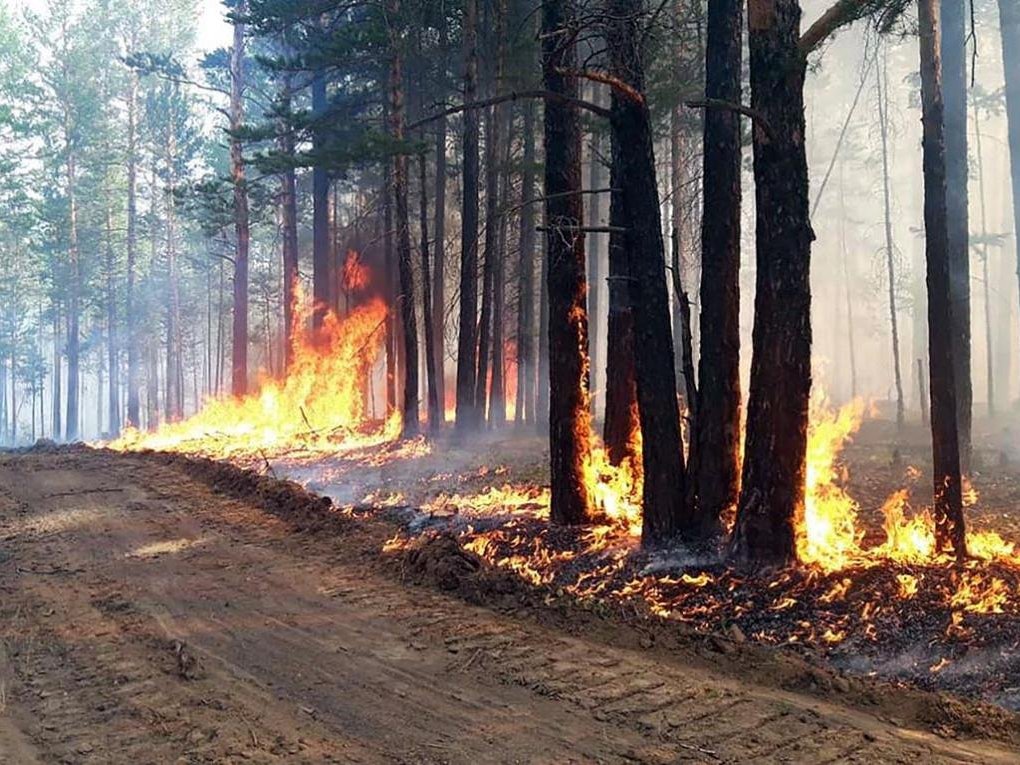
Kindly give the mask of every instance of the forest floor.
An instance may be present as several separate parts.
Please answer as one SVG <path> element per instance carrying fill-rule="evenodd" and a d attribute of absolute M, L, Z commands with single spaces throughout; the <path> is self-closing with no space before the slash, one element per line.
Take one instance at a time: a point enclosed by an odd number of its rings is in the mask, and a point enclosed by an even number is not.
<path fill-rule="evenodd" d="M 458 585 L 457 555 L 388 554 L 383 551 L 396 526 L 393 520 L 370 514 L 342 515 L 296 486 L 220 464 L 159 455 L 125 455 L 79 448 L 0 454 L 0 763 L 398 762 L 402 763 L 561 762 L 1017 762 L 1020 726 L 1013 714 L 972 701 L 834 674 L 786 653 L 741 642 L 724 643 L 552 602 L 527 588 Z"/>

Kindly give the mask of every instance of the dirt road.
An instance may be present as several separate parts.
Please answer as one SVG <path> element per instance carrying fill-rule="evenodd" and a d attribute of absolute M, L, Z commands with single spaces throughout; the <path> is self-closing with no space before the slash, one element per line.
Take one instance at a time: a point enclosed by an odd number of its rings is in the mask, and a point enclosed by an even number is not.
<path fill-rule="evenodd" d="M 252 503 L 218 495 L 209 486 L 151 458 L 84 452 L 0 456 L 0 763 L 311 763 L 868 762 L 1016 762 L 1019 754 L 995 742 L 950 740 L 824 700 L 755 684 L 696 664 L 552 630 L 535 622 L 471 605 L 428 588 L 405 585 L 370 560 L 373 552 L 356 531 L 348 535 L 299 534 Z"/>

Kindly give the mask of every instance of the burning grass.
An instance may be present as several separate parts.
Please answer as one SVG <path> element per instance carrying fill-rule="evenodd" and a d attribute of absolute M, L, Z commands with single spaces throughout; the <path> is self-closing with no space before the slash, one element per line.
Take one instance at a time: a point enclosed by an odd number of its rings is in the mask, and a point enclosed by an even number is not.
<path fill-rule="evenodd" d="M 159 450 L 221 459 L 301 482 L 357 512 L 402 512 L 406 525 L 386 546 L 388 552 L 414 556 L 423 543 L 443 538 L 442 550 L 456 549 L 460 562 L 437 570 L 466 572 L 484 567 L 509 574 L 527 586 L 572 599 L 593 609 L 613 609 L 683 623 L 706 633 L 719 632 L 816 651 L 849 668 L 998 697 L 1019 692 L 1007 684 L 1008 673 L 1020 669 L 1012 657 L 1020 639 L 1020 552 L 996 531 L 971 528 L 966 542 L 972 558 L 961 565 L 937 549 L 931 511 L 914 499 L 926 496 L 924 471 L 912 465 L 888 475 L 880 497 L 862 509 L 843 455 L 868 412 L 861 400 L 836 410 L 821 395 L 812 402 L 804 505 L 796 527 L 797 554 L 803 566 L 771 574 L 730 569 L 721 548 L 678 549 L 652 556 L 640 550 L 642 477 L 639 464 L 613 465 L 594 434 L 584 468 L 594 524 L 577 530 L 549 525 L 549 495 L 542 444 L 532 439 L 515 458 L 504 440 L 471 445 L 467 452 L 447 443 L 433 455 L 433 444 L 423 439 L 399 441 L 400 420 L 371 421 L 366 384 L 380 357 L 385 305 L 369 298 L 342 319 L 328 314 L 323 329 L 294 339 L 295 361 L 285 380 L 265 379 L 255 395 L 211 401 L 195 417 L 145 433 L 130 431 L 108 447 L 119 450 Z M 968 503 L 979 502 L 974 486 L 967 486 Z"/>

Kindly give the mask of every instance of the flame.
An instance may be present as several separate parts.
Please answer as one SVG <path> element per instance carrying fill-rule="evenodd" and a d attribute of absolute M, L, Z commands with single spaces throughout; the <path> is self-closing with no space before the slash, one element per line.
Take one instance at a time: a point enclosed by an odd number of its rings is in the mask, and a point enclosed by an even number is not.
<path fill-rule="evenodd" d="M 341 277 L 342 284 L 345 290 L 351 292 L 363 290 L 368 286 L 370 279 L 370 273 L 367 267 L 363 264 L 360 253 L 357 250 L 349 249 L 346 254 Z"/>
<path fill-rule="evenodd" d="M 106 446 L 116 450 L 153 450 L 178 451 L 222 458 L 264 457 L 294 450 L 311 454 L 334 453 L 340 449 L 377 445 L 397 439 L 400 431 L 399 413 L 392 413 L 383 425 L 371 425 L 366 411 L 368 378 L 382 350 L 382 326 L 388 311 L 381 299 L 375 298 L 356 308 L 342 319 L 332 312 L 326 313 L 322 328 L 315 333 L 301 328 L 292 340 L 293 361 L 284 379 L 263 378 L 257 392 L 240 398 L 226 397 L 208 400 L 197 414 L 183 421 L 165 424 L 152 433 L 130 429 Z M 309 311 L 306 302 L 298 294 L 295 298 L 295 327 L 307 327 Z"/>

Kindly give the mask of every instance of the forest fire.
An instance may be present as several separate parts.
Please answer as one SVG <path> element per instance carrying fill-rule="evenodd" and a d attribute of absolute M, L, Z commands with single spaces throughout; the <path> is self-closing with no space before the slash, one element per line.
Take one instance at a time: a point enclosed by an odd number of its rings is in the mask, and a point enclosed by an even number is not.
<path fill-rule="evenodd" d="M 383 325 L 388 311 L 381 299 L 373 298 L 341 318 L 328 311 L 319 331 L 302 330 L 293 340 L 294 361 L 283 380 L 264 378 L 258 392 L 239 398 L 226 397 L 209 401 L 198 413 L 184 421 L 164 424 L 152 432 L 129 430 L 107 446 L 116 450 L 153 450 L 174 451 L 234 459 L 282 455 L 322 455 L 394 441 L 401 430 L 398 412 L 381 424 L 371 422 L 368 412 L 368 380 L 383 348 Z M 308 326 L 308 310 L 300 295 L 296 299 L 296 326 Z M 365 279 L 353 274 L 357 269 L 352 267 L 351 278 Z"/>

